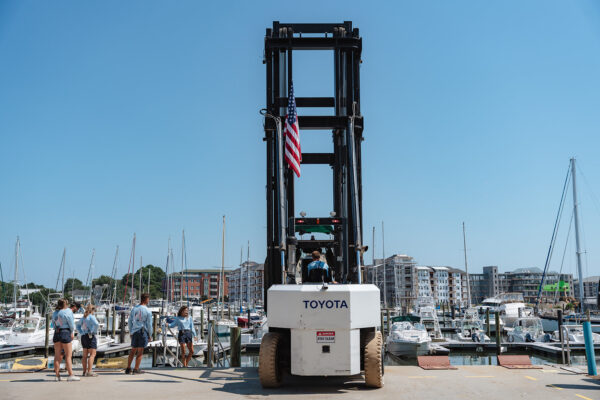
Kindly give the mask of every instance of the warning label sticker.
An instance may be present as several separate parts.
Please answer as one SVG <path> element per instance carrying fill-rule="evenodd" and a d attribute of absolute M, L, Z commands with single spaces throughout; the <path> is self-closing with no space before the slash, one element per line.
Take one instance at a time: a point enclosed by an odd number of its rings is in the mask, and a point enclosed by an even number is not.
<path fill-rule="evenodd" d="M 316 334 L 316 342 L 319 343 L 335 343 L 335 331 L 317 331 Z"/>

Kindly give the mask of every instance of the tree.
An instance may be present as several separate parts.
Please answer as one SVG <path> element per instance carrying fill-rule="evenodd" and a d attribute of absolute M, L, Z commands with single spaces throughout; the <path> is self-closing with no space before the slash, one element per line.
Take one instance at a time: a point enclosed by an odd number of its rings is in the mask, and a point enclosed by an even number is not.
<path fill-rule="evenodd" d="M 14 295 L 14 288 L 15 288 L 13 284 L 9 282 L 0 282 L 0 302 L 3 303 L 11 303 L 13 299 Z M 19 293 L 17 293 L 18 297 Z"/>
<path fill-rule="evenodd" d="M 158 299 L 163 297 L 162 284 L 166 276 L 165 272 L 159 267 L 150 264 L 137 270 L 134 275 L 130 273 L 124 275 L 119 283 L 125 285 L 126 283 L 129 290 L 133 284 L 134 289 L 139 290 L 140 284 L 140 273 L 141 275 L 141 282 L 142 292 L 148 292 L 151 299 Z M 148 288 L 148 276 L 150 272 L 150 285 Z"/>
<path fill-rule="evenodd" d="M 68 278 L 65 283 L 63 291 L 63 293 L 67 294 L 72 292 L 72 290 L 89 290 L 89 287 L 83 285 L 82 281 L 76 278 Z"/>

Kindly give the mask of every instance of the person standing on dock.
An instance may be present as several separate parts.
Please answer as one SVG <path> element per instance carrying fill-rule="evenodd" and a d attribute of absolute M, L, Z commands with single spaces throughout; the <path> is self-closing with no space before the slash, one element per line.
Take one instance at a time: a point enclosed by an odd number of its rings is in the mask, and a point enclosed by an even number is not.
<path fill-rule="evenodd" d="M 150 295 L 144 292 L 141 296 L 141 300 L 140 304 L 132 308 L 129 316 L 128 323 L 131 340 L 131 346 L 132 348 L 129 355 L 127 367 L 125 371 L 126 374 L 141 374 L 140 366 L 143 354 L 144 348 L 148 345 L 148 341 L 153 332 L 152 321 L 152 314 L 147 307 Z M 135 367 L 132 372 L 131 366 L 134 356 L 136 359 Z"/>
<path fill-rule="evenodd" d="M 80 335 L 81 343 L 83 349 L 82 358 L 83 376 L 92 377 L 98 376 L 92 370 L 97 348 L 97 340 L 96 335 L 98 330 L 99 324 L 94 314 L 96 310 L 95 306 L 90 304 L 86 308 L 83 318 L 81 318 L 77 324 L 77 329 Z"/>
<path fill-rule="evenodd" d="M 196 335 L 193 322 L 193 318 L 189 316 L 189 308 L 186 306 L 182 306 L 179 310 L 177 316 L 168 326 L 171 328 L 177 327 L 179 332 L 178 335 L 178 339 L 181 349 L 181 360 L 184 367 L 187 367 L 194 353 L 193 346 L 193 339 Z M 186 347 L 187 345 L 188 353 L 186 357 Z"/>
<path fill-rule="evenodd" d="M 68 301 L 65 299 L 60 299 L 57 304 L 56 310 L 53 314 L 53 321 L 55 329 L 55 333 L 53 337 L 54 347 L 54 362 L 55 380 L 60 382 L 60 364 L 62 360 L 64 351 L 65 362 L 67 371 L 69 375 L 66 381 L 78 381 L 81 379 L 73 375 L 72 364 L 72 341 L 74 337 L 74 333 L 75 327 L 73 313 L 68 307 Z"/>

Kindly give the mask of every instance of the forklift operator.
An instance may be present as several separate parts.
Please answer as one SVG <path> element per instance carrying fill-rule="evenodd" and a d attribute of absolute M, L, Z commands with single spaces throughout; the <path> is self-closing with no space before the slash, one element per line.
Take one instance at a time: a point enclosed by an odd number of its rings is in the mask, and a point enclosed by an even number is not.
<path fill-rule="evenodd" d="M 308 264 L 307 269 L 308 274 L 308 278 L 307 282 L 317 283 L 324 282 L 328 282 L 337 283 L 333 280 L 332 273 L 329 267 L 325 262 L 321 261 L 320 262 L 321 254 L 319 251 L 316 250 L 312 252 L 312 262 Z"/>

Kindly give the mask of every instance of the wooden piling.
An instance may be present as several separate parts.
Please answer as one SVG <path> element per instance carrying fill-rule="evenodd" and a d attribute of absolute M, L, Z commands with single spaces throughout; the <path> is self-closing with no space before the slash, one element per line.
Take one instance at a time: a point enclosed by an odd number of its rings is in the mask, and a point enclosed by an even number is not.
<path fill-rule="evenodd" d="M 46 317 L 45 334 L 45 358 L 48 358 L 49 356 L 49 337 L 50 319 L 50 315 L 47 311 L 45 317 Z"/>
<path fill-rule="evenodd" d="M 152 313 L 153 317 L 153 329 L 152 340 L 155 341 L 157 340 L 158 318 L 158 314 L 157 311 Z M 153 368 L 156 367 L 157 361 L 157 346 L 153 346 L 152 357 L 152 364 Z"/>
<path fill-rule="evenodd" d="M 208 330 L 207 351 L 207 357 L 206 361 L 207 363 L 207 367 L 212 368 L 213 366 L 213 353 L 214 349 L 213 338 L 213 322 L 209 320 L 208 325 Z"/>
<path fill-rule="evenodd" d="M 496 354 L 500 356 L 501 350 L 501 340 L 500 319 L 500 314 L 497 310 L 495 313 L 496 337 Z"/>
<path fill-rule="evenodd" d="M 116 307 L 113 306 L 112 323 L 112 336 L 111 334 L 112 339 L 115 339 L 116 333 Z"/>
<path fill-rule="evenodd" d="M 236 367 L 241 367 L 241 327 L 231 327 L 230 330 L 230 366 L 235 368 Z"/>
<path fill-rule="evenodd" d="M 120 312 L 119 314 L 120 319 L 119 324 L 120 333 L 119 331 L 119 339 L 120 343 L 124 343 L 125 339 L 125 314 L 124 312 Z"/>
<path fill-rule="evenodd" d="M 563 312 L 560 308 L 558 311 L 557 309 L 557 319 L 558 325 L 559 337 L 561 344 L 563 341 L 563 333 L 562 329 L 563 323 Z"/>
<path fill-rule="evenodd" d="M 109 334 L 109 323 L 110 313 L 110 309 L 107 308 L 106 311 L 106 326 L 105 333 L 107 337 Z"/>
<path fill-rule="evenodd" d="M 490 337 L 491 337 L 490 317 L 490 311 L 488 307 L 486 310 L 486 324 L 487 336 Z"/>

